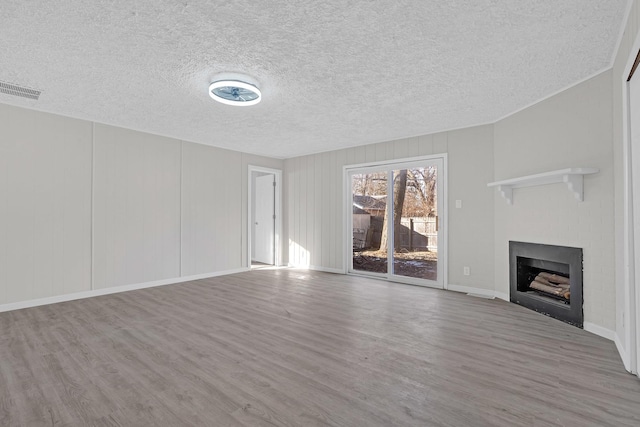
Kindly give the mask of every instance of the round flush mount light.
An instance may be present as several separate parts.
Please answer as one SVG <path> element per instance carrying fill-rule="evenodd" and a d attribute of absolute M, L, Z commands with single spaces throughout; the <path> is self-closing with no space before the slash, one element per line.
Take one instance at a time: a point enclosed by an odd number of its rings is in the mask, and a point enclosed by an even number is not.
<path fill-rule="evenodd" d="M 224 104 L 238 106 L 247 106 L 254 105 L 260 102 L 262 96 L 260 91 L 255 85 L 239 80 L 218 80 L 210 84 L 209 89 L 209 95 L 215 100 Z"/>

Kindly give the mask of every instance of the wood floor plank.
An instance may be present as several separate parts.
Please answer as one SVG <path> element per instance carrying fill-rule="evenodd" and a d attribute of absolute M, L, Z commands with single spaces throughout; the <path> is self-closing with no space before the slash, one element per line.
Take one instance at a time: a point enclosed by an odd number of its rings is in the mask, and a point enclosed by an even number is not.
<path fill-rule="evenodd" d="M 133 426 L 189 425 L 246 426 L 640 426 L 640 380 L 625 372 L 612 342 L 505 301 L 479 299 L 451 292 L 396 284 L 359 277 L 289 269 L 262 270 L 15 311 L 0 314 L 0 426 L 62 425 Z"/>

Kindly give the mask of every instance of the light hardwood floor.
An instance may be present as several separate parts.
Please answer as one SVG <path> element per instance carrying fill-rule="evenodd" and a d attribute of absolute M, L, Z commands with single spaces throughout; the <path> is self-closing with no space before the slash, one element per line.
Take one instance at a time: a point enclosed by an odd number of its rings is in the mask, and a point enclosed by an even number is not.
<path fill-rule="evenodd" d="M 460 294 L 348 276 L 285 269 L 263 270 L 28 309 L 0 314 L 0 426 L 57 426 L 61 425 L 148 426 L 305 426 L 328 425 L 355 426 L 640 426 L 640 380 L 625 372 L 612 342 L 507 302 L 470 297 Z"/>

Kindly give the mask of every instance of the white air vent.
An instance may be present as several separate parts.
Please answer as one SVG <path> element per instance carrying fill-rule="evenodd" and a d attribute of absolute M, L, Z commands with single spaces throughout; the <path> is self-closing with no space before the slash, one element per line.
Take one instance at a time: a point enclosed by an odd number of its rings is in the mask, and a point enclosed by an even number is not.
<path fill-rule="evenodd" d="M 0 81 L 0 93 L 27 98 L 35 100 L 38 100 L 41 93 L 41 91 L 39 90 L 18 86 L 7 82 Z"/>

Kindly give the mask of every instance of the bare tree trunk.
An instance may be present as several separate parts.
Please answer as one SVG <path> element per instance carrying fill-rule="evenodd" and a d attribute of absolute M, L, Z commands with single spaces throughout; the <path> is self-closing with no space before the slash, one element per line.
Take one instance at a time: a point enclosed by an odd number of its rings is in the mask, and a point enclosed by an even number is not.
<path fill-rule="evenodd" d="M 383 225 L 381 233 L 381 238 L 379 250 L 385 252 L 387 251 L 387 231 L 388 225 L 387 227 L 388 221 L 388 209 L 385 209 L 383 223 Z"/>
<path fill-rule="evenodd" d="M 400 240 L 400 231 L 402 214 L 406 192 L 407 176 L 407 170 L 400 170 L 397 176 L 394 180 L 394 202 L 393 206 L 394 216 L 394 247 L 397 252 L 400 248 L 401 243 Z"/>
<path fill-rule="evenodd" d="M 394 247 L 396 251 L 400 248 L 400 229 L 402 213 L 406 191 L 407 177 L 407 170 L 400 170 L 394 178 L 393 191 L 394 241 Z M 382 251 L 387 251 L 388 247 L 387 237 L 388 221 L 388 209 L 385 209 L 385 214 L 383 224 L 380 249 Z"/>

